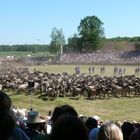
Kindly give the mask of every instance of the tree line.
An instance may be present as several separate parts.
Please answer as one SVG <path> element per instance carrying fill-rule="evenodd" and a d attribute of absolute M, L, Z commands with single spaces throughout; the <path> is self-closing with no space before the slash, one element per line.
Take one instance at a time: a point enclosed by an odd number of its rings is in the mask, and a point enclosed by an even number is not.
<path fill-rule="evenodd" d="M 22 45 L 0 45 L 0 51 L 21 51 L 34 52 L 34 53 L 38 51 L 48 51 L 48 45 L 33 44 L 29 45 L 31 44 L 26 44 Z"/>
<path fill-rule="evenodd" d="M 50 34 L 51 39 L 50 43 L 46 45 L 34 44 L 28 45 L 30 44 L 18 45 L 0 45 L 0 51 L 29 51 L 33 52 L 42 51 L 48 51 L 52 53 L 59 54 L 63 47 L 63 52 L 91 52 L 100 49 L 103 45 L 104 42 L 111 41 L 121 41 L 134 42 L 134 43 L 136 50 L 140 50 L 140 37 L 123 37 L 109 38 L 109 39 L 105 37 L 104 33 L 103 22 L 96 16 L 86 16 L 85 18 L 81 19 L 79 26 L 77 28 L 77 33 L 74 33 L 73 36 L 69 37 L 66 44 L 66 42 L 65 37 L 62 29 L 57 29 L 55 26 L 52 30 L 51 35 Z"/>
<path fill-rule="evenodd" d="M 106 40 L 117 41 L 122 41 L 135 42 L 140 42 L 140 36 L 135 36 L 137 37 L 120 37 L 110 38 Z"/>

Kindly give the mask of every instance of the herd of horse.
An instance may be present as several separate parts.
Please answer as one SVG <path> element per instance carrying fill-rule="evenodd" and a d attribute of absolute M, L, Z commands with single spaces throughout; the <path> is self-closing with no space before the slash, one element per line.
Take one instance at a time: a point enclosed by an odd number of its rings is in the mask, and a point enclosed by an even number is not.
<path fill-rule="evenodd" d="M 75 99 L 85 98 L 86 99 L 101 99 L 110 98 L 108 99 L 115 97 L 115 98 L 126 97 L 140 96 L 140 78 L 135 76 L 136 75 L 119 76 L 115 76 L 111 77 L 105 76 L 104 77 L 97 75 L 87 75 L 83 73 L 79 74 L 69 74 L 65 72 L 61 74 L 57 74 L 45 72 L 35 71 L 31 73 L 28 69 L 29 68 L 21 68 L 17 69 L 13 69 L 1 70 L 0 73 L 0 90 L 5 90 L 3 91 L 9 92 L 9 91 L 16 94 L 30 94 L 30 93 L 38 95 L 39 98 L 43 98 L 45 97 L 50 99 L 58 97 L 67 97 Z"/>

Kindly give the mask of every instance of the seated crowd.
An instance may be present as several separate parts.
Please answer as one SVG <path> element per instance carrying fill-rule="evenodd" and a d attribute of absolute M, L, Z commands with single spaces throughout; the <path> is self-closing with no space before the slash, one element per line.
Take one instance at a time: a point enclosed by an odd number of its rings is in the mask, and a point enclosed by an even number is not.
<path fill-rule="evenodd" d="M 95 115 L 91 117 L 87 117 L 82 115 L 78 115 L 77 111 L 72 106 L 68 105 L 64 105 L 55 107 L 52 113 L 51 112 L 46 116 L 42 116 L 37 112 L 32 110 L 28 111 L 26 109 L 20 110 L 15 109 L 17 108 L 12 107 L 12 102 L 10 98 L 7 94 L 0 91 L 0 140 L 140 140 L 140 124 L 135 122 L 131 123 L 126 121 L 122 122 L 118 121 L 114 122 L 108 121 L 103 122 L 100 119 L 97 115 Z"/>
<path fill-rule="evenodd" d="M 140 52 L 138 51 L 117 51 L 117 50 L 112 51 L 106 50 L 108 51 L 99 50 L 91 53 L 70 53 L 61 55 L 60 60 L 56 63 L 65 64 L 140 64 Z"/>

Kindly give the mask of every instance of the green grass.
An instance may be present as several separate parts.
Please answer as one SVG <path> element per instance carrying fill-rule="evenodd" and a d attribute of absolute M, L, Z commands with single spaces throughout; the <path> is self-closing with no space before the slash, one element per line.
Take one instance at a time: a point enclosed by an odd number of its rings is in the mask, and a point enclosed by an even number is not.
<path fill-rule="evenodd" d="M 87 100 L 82 98 L 79 100 L 75 100 L 67 98 L 69 97 L 61 98 L 60 97 L 52 101 L 48 100 L 44 101 L 45 100 L 40 99 L 36 96 L 33 96 L 32 99 L 32 105 L 33 109 L 38 111 L 44 114 L 47 114 L 49 110 L 53 110 L 54 108 L 55 107 L 59 105 L 68 104 L 72 106 L 77 110 L 79 114 L 82 114 L 88 116 L 99 115 L 102 120 L 125 120 L 134 121 L 132 120 L 140 121 L 140 107 L 139 105 L 140 101 L 140 97 L 126 98 L 128 97 L 120 98 L 106 99 L 102 100 L 98 99 L 94 100 Z M 31 105 L 30 104 L 30 95 L 11 95 L 13 96 L 9 96 L 12 98 L 13 102 L 17 107 L 21 108 L 25 108 L 30 109 Z"/>
<path fill-rule="evenodd" d="M 35 67 L 37 71 L 38 70 L 43 72 L 56 73 L 69 72 L 67 73 L 71 74 L 75 73 L 75 69 L 74 69 L 76 65 L 48 65 L 44 66 L 33 66 L 28 68 L 32 71 L 33 71 Z M 114 76 L 113 70 L 115 65 L 105 65 L 105 73 L 101 75 L 100 68 L 103 65 L 79 65 L 80 69 L 81 69 L 81 73 L 85 73 L 88 74 L 88 70 L 89 66 L 94 66 L 95 70 L 94 76 L 95 75 L 108 76 Z M 135 68 L 138 66 L 134 65 L 116 65 L 119 67 L 124 68 L 125 66 L 126 71 L 125 75 L 130 75 L 135 74 Z M 139 74 L 135 76 L 140 76 Z"/>

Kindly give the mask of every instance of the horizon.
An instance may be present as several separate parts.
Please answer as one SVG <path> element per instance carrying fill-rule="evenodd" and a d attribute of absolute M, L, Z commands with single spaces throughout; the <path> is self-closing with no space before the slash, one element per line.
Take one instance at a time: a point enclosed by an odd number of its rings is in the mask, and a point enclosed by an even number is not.
<path fill-rule="evenodd" d="M 39 44 L 39 43 L 38 44 L 34 44 L 34 43 L 33 44 L 27 44 L 27 43 L 24 43 L 24 44 L 0 44 L 0 46 L 4 45 L 4 46 L 14 46 L 14 45 L 49 45 L 49 44 Z M 105 39 L 125 38 L 126 37 L 126 38 L 134 38 L 134 37 L 140 37 L 140 36 L 133 36 L 133 37 L 129 37 L 129 36 L 123 36 L 123 37 L 120 36 L 117 36 L 117 37 L 107 38 L 106 36 Z M 67 41 L 66 42 L 67 42 Z M 66 44 L 67 44 L 67 43 Z"/>

